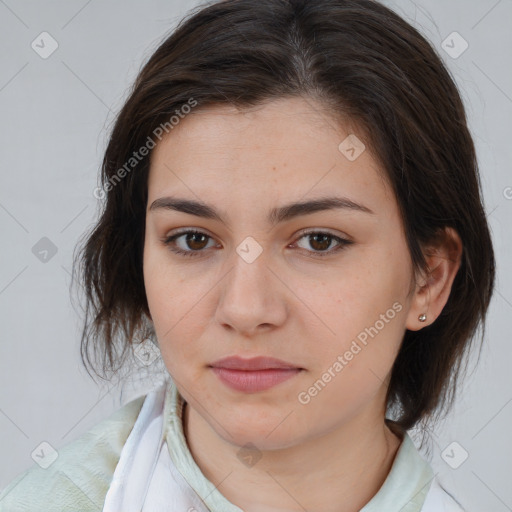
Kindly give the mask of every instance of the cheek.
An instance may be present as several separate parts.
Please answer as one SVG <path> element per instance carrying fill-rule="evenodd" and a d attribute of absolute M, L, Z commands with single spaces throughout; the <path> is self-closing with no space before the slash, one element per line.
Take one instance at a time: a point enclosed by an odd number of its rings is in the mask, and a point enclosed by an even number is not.
<path fill-rule="evenodd" d="M 388 324 L 381 320 L 367 324 L 352 336 L 339 336 L 335 343 L 330 343 L 328 350 L 323 351 L 315 368 L 303 383 L 301 399 L 297 398 L 300 404 L 309 401 L 304 406 L 311 416 L 321 415 L 339 419 L 340 414 L 346 420 L 366 406 L 380 393 L 385 392 L 386 380 L 397 355 L 402 336 L 403 310 L 399 312 L 390 308 L 387 318 Z"/>
<path fill-rule="evenodd" d="M 377 392 L 392 367 L 404 334 L 407 308 L 404 292 L 407 281 L 402 262 L 386 257 L 376 258 L 374 250 L 371 255 L 361 255 L 328 280 L 309 289 L 309 294 L 304 288 L 298 293 L 308 298 L 308 303 L 321 320 L 311 315 L 304 316 L 304 330 L 315 341 L 313 371 L 310 379 L 312 384 L 319 379 L 323 382 L 329 381 L 328 387 L 331 391 L 325 393 L 325 400 L 337 402 L 340 406 L 349 402 L 355 403 Z"/>
<path fill-rule="evenodd" d="M 156 250 L 149 247 L 144 252 L 144 280 L 149 309 L 164 362 L 169 372 L 179 380 L 182 375 L 194 371 L 193 366 L 185 363 L 192 361 L 201 362 L 204 354 L 196 340 L 200 339 L 208 318 L 205 308 L 207 303 L 204 297 L 207 291 L 200 275 L 190 279 L 180 270 L 180 265 L 171 265 L 166 251 Z"/>
<path fill-rule="evenodd" d="M 299 297 L 304 297 L 307 308 L 303 306 L 303 322 L 311 328 L 315 328 L 319 337 L 325 340 L 325 346 L 340 347 L 336 344 L 354 339 L 361 333 L 364 339 L 364 332 L 378 321 L 378 327 L 385 325 L 383 331 L 390 331 L 390 325 L 394 324 L 394 334 L 400 332 L 400 327 L 396 326 L 403 321 L 395 319 L 396 314 L 401 310 L 405 309 L 403 291 L 405 284 L 403 273 L 398 268 L 401 263 L 390 265 L 383 261 L 375 261 L 372 257 L 366 258 L 364 254 L 358 252 L 358 257 L 351 261 L 345 260 L 343 267 L 333 269 L 328 277 L 320 281 L 316 278 L 306 281 L 302 278 L 293 283 L 293 288 Z M 380 320 L 383 315 L 385 324 Z"/>
<path fill-rule="evenodd" d="M 184 276 L 177 265 L 172 265 L 169 252 L 164 248 L 158 246 L 156 242 L 146 239 L 144 251 L 143 265 L 144 283 L 150 309 L 154 310 L 154 314 L 153 318 L 155 322 L 160 322 L 166 318 L 169 322 L 181 303 L 181 295 L 185 295 L 186 289 L 186 285 Z"/>

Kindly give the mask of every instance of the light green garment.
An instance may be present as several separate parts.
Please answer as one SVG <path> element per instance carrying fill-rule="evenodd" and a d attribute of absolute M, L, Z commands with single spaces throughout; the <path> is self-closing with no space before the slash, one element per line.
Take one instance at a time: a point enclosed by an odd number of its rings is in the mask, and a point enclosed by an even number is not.
<path fill-rule="evenodd" d="M 46 470 L 36 465 L 16 477 L 0 494 L 0 512 L 102 512 L 103 504 L 124 444 L 137 418 L 145 397 L 141 396 L 125 405 L 108 418 L 95 426 L 76 440 L 60 448 L 57 460 Z M 433 473 L 429 465 L 418 453 L 410 437 L 406 434 L 395 458 L 391 471 L 380 490 L 360 512 L 420 512 L 433 477 Z M 213 512 L 241 512 L 240 508 L 228 501 L 202 473 L 192 457 L 185 440 L 182 423 L 183 399 L 173 384 L 165 397 L 164 416 L 165 434 L 171 459 L 185 479 Z"/>
<path fill-rule="evenodd" d="M 0 512 L 101 512 L 106 494 L 109 487 L 124 444 L 135 422 L 143 403 L 145 395 L 130 402 L 83 434 L 77 439 L 58 449 L 58 458 L 47 469 L 43 469 L 36 464 L 16 477 L 0 494 Z"/>

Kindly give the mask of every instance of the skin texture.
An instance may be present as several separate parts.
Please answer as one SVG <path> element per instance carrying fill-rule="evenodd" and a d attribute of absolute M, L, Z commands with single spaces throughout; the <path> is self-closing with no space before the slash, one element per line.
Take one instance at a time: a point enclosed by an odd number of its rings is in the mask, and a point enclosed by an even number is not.
<path fill-rule="evenodd" d="M 390 372 L 406 328 L 415 331 L 433 322 L 444 306 L 460 263 L 461 241 L 452 229 L 431 253 L 431 276 L 414 276 L 396 200 L 389 186 L 379 173 L 379 164 L 366 149 L 354 162 L 347 159 L 337 146 L 357 128 L 336 121 L 311 99 L 287 97 L 241 112 L 228 105 L 194 110 L 157 145 L 151 156 L 144 256 L 144 276 L 149 308 L 164 361 L 186 403 L 184 427 L 190 451 L 201 470 L 229 500 L 246 511 L 358 511 L 375 495 L 388 474 L 401 440 L 385 426 L 385 396 Z M 303 369 L 298 375 L 266 391 L 245 394 L 226 387 L 207 365 L 230 355 L 277 357 Z M 292 219 L 272 227 L 266 222 L 267 213 L 276 206 L 333 195 L 344 196 L 373 210 L 373 214 L 346 209 L 322 211 Z M 390 309 L 395 313 L 373 337 L 338 371 L 331 371 L 331 380 L 305 404 L 298 400 L 350 347 L 359 334 L 374 325 Z M 228 224 L 172 210 L 149 210 L 154 199 L 173 196 L 206 202 L 219 210 Z M 263 252 L 250 264 L 235 249 L 249 236 L 256 240 Z M 336 239 L 316 242 L 301 232 L 305 230 L 342 237 L 354 242 L 335 253 Z M 163 241 L 182 227 L 203 231 L 209 237 L 187 240 L 186 234 L 167 247 Z M 236 455 L 245 444 L 252 443 L 258 462 L 249 467 Z M 199 248 L 200 256 L 181 256 L 170 251 L 173 246 L 189 252 Z M 427 314 L 427 322 L 417 320 L 421 313 Z"/>

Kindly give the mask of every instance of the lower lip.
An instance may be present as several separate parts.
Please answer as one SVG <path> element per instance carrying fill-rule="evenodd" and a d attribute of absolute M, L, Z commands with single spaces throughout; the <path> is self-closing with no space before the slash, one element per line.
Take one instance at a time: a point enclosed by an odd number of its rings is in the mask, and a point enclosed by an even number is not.
<path fill-rule="evenodd" d="M 212 369 L 222 382 L 233 389 L 244 392 L 251 393 L 267 390 L 278 384 L 287 380 L 298 374 L 301 370 L 297 368 L 289 369 L 269 369 L 252 371 L 228 369 L 224 368 L 212 367 Z"/>

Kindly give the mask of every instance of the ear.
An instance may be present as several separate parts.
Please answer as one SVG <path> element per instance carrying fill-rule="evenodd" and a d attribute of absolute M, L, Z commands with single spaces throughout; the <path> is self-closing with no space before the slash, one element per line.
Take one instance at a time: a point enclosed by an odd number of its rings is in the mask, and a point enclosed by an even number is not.
<path fill-rule="evenodd" d="M 445 227 L 433 242 L 429 243 L 423 250 L 428 266 L 428 272 L 423 274 L 418 278 L 414 294 L 411 300 L 411 306 L 407 317 L 406 326 L 408 330 L 415 331 L 433 323 L 441 313 L 449 297 L 452 285 L 460 266 L 463 248 L 461 240 L 456 230 L 450 227 Z M 427 319 L 423 323 L 417 318 L 424 313 Z"/>

